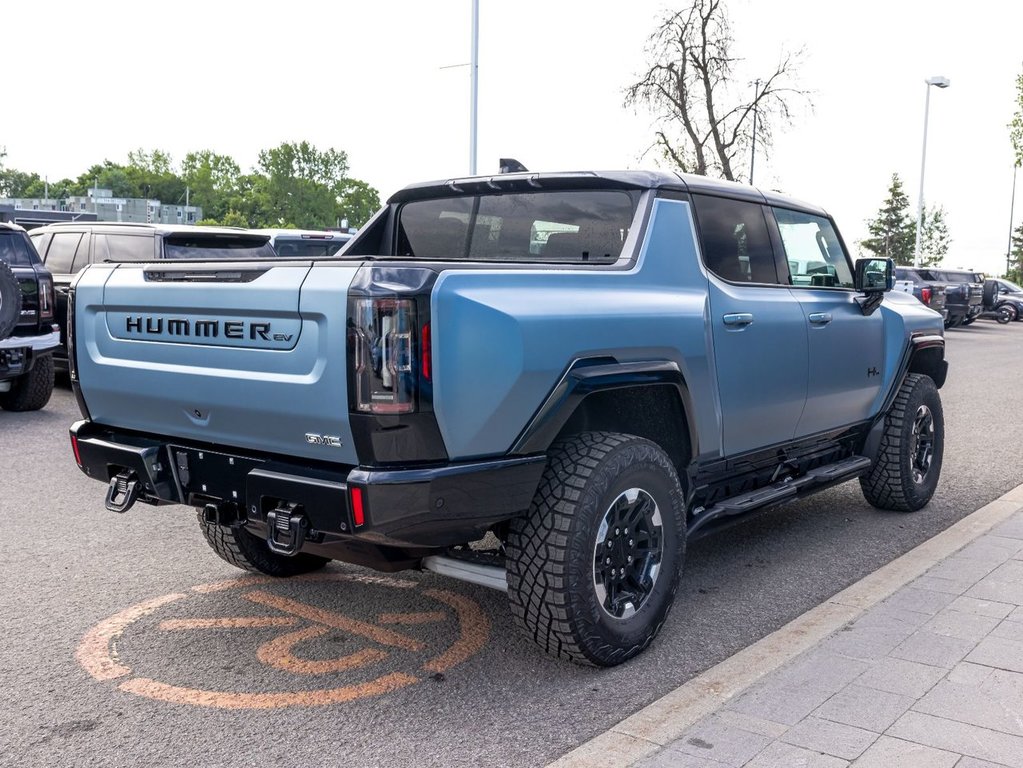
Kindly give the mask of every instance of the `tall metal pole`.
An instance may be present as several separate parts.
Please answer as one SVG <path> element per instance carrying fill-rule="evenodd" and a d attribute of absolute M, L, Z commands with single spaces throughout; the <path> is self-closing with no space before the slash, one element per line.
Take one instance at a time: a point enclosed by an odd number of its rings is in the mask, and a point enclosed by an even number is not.
<path fill-rule="evenodd" d="M 477 145 L 478 101 L 478 59 L 479 37 L 479 0 L 472 0 L 472 32 L 471 55 L 471 110 L 470 139 L 470 175 L 475 175 L 477 171 Z"/>
<path fill-rule="evenodd" d="M 926 158 L 930 89 L 932 85 L 944 89 L 949 87 L 951 81 L 945 76 L 934 76 L 926 80 L 926 95 L 924 121 L 923 144 L 922 152 L 918 209 L 914 255 L 914 266 L 919 267 L 922 241 L 922 224 L 924 212 L 924 175 Z"/>
<path fill-rule="evenodd" d="M 1014 167 L 1012 192 L 1010 208 L 1009 231 L 1006 258 L 1006 276 L 1007 278 L 1010 267 L 1012 247 L 1013 224 L 1014 212 L 1014 205 L 1016 186 L 1016 176 L 1019 166 L 1018 162 Z"/>
<path fill-rule="evenodd" d="M 924 120 L 923 143 L 920 178 L 920 183 L 918 203 L 918 211 L 916 227 L 916 234 L 914 254 L 914 267 L 920 267 L 922 224 L 924 209 L 924 181 L 926 158 L 928 123 L 930 88 L 930 84 L 928 81 L 926 89 L 925 111 Z"/>
<path fill-rule="evenodd" d="M 753 123 L 752 138 L 749 183 L 753 185 L 754 173 L 755 154 L 756 148 L 758 108 L 758 96 L 760 79 L 755 80 L 755 86 L 753 112 Z"/>

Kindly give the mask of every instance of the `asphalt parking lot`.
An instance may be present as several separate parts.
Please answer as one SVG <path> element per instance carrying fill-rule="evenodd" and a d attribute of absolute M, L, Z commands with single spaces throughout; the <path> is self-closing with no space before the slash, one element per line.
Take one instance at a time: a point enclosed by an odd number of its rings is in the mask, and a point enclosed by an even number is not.
<path fill-rule="evenodd" d="M 4 525 L 0 602 L 4 626 L 0 648 L 0 764 L 24 766 L 134 765 L 189 766 L 298 765 L 533 766 L 552 760 L 1022 482 L 1019 441 L 1023 425 L 1023 322 L 1002 326 L 984 320 L 947 333 L 950 374 L 942 393 L 946 422 L 945 466 L 937 494 L 928 508 L 911 515 L 878 512 L 865 503 L 855 482 L 841 486 L 698 542 L 691 549 L 678 602 L 658 641 L 641 657 L 616 669 L 593 670 L 551 660 L 518 635 L 501 594 L 427 573 L 381 574 L 337 563 L 313 577 L 277 583 L 234 570 L 209 551 L 188 508 L 137 506 L 122 517 L 103 510 L 103 486 L 80 475 L 71 456 L 66 428 L 79 414 L 65 382 L 44 411 L 22 414 L 0 412 L 0 524 Z"/>

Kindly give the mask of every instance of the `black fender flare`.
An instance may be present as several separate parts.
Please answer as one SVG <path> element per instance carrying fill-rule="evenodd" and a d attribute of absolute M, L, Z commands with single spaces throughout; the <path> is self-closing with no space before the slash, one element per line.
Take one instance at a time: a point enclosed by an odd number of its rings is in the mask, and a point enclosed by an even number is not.
<path fill-rule="evenodd" d="M 699 455 L 698 437 L 695 409 L 689 388 L 677 363 L 669 360 L 657 360 L 630 362 L 619 362 L 608 358 L 575 360 L 567 369 L 510 449 L 510 454 L 529 454 L 545 452 L 586 397 L 598 392 L 629 388 L 655 386 L 671 386 L 677 394 L 685 417 L 691 456 Z"/>

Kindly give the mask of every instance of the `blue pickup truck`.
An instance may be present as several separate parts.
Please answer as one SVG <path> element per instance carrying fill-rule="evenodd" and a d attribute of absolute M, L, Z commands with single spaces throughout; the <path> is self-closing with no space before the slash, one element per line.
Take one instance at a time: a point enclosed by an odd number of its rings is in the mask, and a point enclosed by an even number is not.
<path fill-rule="evenodd" d="M 749 514 L 855 478 L 876 507 L 911 512 L 929 503 L 940 475 L 944 424 L 938 391 L 946 377 L 942 318 L 909 295 L 892 292 L 894 265 L 884 258 L 852 262 L 831 217 L 818 207 L 745 186 L 665 173 L 629 172 L 540 174 L 524 172 L 411 185 L 401 191 L 334 257 L 314 260 L 95 264 L 80 274 L 70 295 L 70 373 L 83 418 L 70 429 L 76 462 L 87 475 L 107 485 L 106 507 L 121 513 L 137 502 L 196 507 L 199 527 L 216 553 L 237 567 L 278 576 L 300 575 L 336 559 L 387 571 L 418 567 L 505 590 L 517 622 L 546 652 L 581 663 L 609 667 L 646 649 L 667 617 L 679 583 L 687 541 Z"/>

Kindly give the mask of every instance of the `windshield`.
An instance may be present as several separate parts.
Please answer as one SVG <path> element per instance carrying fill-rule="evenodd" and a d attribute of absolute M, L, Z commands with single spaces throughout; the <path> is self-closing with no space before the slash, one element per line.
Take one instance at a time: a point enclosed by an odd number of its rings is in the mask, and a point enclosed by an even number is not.
<path fill-rule="evenodd" d="M 0 230 L 0 262 L 4 262 L 11 266 L 32 266 L 40 261 L 28 238 L 22 231 Z"/>
<path fill-rule="evenodd" d="M 565 190 L 444 198 L 409 202 L 401 208 L 396 252 L 397 256 L 434 260 L 476 260 L 525 262 L 614 263 L 619 257 L 633 220 L 638 197 L 624 191 L 598 190 Z"/>
<path fill-rule="evenodd" d="M 226 259 L 240 260 L 274 258 L 276 254 L 265 237 L 212 236 L 204 235 L 175 235 L 166 237 L 164 245 L 165 259 L 199 259 L 203 260 Z"/>

